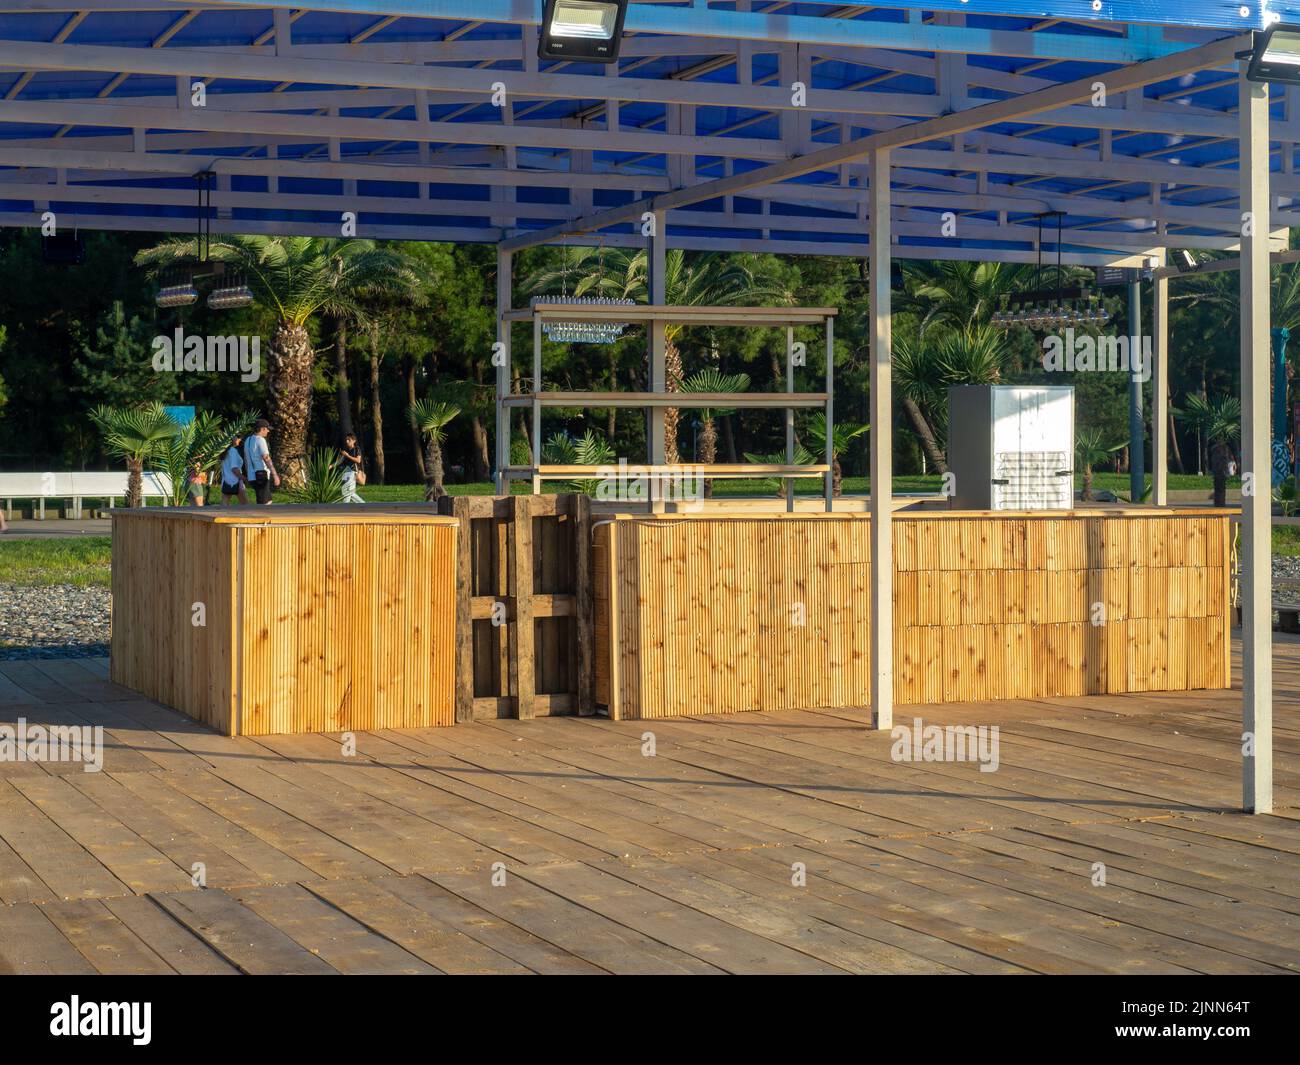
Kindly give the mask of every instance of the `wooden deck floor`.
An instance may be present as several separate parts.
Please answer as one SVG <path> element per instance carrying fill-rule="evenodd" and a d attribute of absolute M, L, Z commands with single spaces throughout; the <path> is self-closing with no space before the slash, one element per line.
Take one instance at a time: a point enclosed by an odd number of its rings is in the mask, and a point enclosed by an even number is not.
<path fill-rule="evenodd" d="M 360 734 L 354 757 L 328 736 L 226 739 L 108 682 L 104 660 L 0 663 L 0 723 L 101 723 L 108 729 L 105 771 L 88 775 L 79 766 L 0 762 L 0 971 L 80 973 L 664 972 L 1269 973 L 1300 970 L 1300 642 L 1280 638 L 1277 650 L 1277 816 L 1250 818 L 1231 812 L 1239 803 L 1239 709 L 1235 693 L 1107 697 L 922 709 L 926 721 L 1000 725 L 1001 769 L 981 774 L 975 764 L 892 763 L 889 735 L 870 732 L 853 713 L 793 713 L 650 723 L 560 719 Z M 655 732 L 657 756 L 641 755 L 644 731 Z M 207 888 L 191 885 L 194 862 L 206 866 Z M 794 863 L 806 865 L 807 886 L 792 885 Z M 1105 863 L 1106 887 L 1091 883 L 1096 862 Z"/>

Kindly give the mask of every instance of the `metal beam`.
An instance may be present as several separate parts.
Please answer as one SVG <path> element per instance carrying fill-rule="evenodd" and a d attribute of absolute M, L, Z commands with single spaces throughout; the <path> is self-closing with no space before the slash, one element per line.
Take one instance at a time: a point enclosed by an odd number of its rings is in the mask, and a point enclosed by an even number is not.
<path fill-rule="evenodd" d="M 794 159 L 651 197 L 643 201 L 580 218 L 566 227 L 556 227 L 512 238 L 506 245 L 512 250 L 543 243 L 557 236 L 598 229 L 628 221 L 647 210 L 669 209 L 741 192 L 758 185 L 781 182 L 862 159 L 880 149 L 895 149 L 950 137 L 991 124 L 1013 121 L 1092 98 L 1098 77 L 1093 75 L 1022 96 L 977 106 L 964 111 L 914 123 L 822 149 Z M 1250 37 L 1227 39 L 1109 72 L 1104 77 L 1108 93 L 1118 93 L 1225 63 L 1250 44 Z"/>
<path fill-rule="evenodd" d="M 804 110 L 866 114 L 932 116 L 940 114 L 939 98 L 926 94 L 809 89 L 806 104 L 795 106 L 788 86 L 743 86 L 673 79 L 592 76 L 363 61 L 306 59 L 290 55 L 237 54 L 155 48 L 147 49 L 101 45 L 0 41 L 0 55 L 12 48 L 30 69 L 204 77 L 286 83 L 344 85 L 477 94 L 488 100 L 501 82 L 510 96 L 523 98 L 588 100 L 613 98 L 630 102 L 677 103 L 768 110 Z M 341 107 L 347 95 L 333 90 Z"/>

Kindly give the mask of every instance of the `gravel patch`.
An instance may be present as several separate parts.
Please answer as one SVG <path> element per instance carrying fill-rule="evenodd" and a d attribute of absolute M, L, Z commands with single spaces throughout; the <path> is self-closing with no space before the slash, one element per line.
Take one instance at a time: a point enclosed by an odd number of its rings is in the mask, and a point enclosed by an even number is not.
<path fill-rule="evenodd" d="M 0 583 L 0 660 L 95 657 L 109 654 L 111 593 L 108 588 L 65 585 L 33 587 Z"/>

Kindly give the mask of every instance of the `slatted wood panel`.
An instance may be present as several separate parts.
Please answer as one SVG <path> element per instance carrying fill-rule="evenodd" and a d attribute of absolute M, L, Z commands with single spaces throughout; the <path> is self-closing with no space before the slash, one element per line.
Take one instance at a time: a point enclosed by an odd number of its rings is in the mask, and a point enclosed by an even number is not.
<path fill-rule="evenodd" d="M 229 734 L 256 735 L 450 725 L 454 722 L 456 521 L 434 516 L 379 515 L 342 519 L 336 510 L 308 523 L 287 509 L 266 522 L 120 512 L 114 519 L 112 678 Z M 192 603 L 206 603 L 207 627 L 190 625 Z"/>
<path fill-rule="evenodd" d="M 894 698 L 908 704 L 1227 687 L 1229 680 L 1229 518 L 1219 511 L 1057 515 L 895 515 Z M 639 718 L 870 704 L 870 557 L 867 516 L 787 516 L 756 518 L 626 518 L 598 527 L 595 538 L 596 699 L 616 716 Z"/>
<path fill-rule="evenodd" d="M 234 539 L 228 529 L 208 522 L 188 525 L 141 513 L 122 520 L 123 512 L 117 512 L 113 533 L 111 670 L 114 681 L 174 707 L 227 734 L 232 734 L 236 663 L 232 617 L 236 568 Z M 196 625 L 196 605 L 203 606 L 205 625 Z"/>

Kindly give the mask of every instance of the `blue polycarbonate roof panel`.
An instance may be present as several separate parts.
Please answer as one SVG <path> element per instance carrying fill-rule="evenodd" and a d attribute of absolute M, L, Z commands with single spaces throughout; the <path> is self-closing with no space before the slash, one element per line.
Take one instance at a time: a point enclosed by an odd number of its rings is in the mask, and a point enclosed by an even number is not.
<path fill-rule="evenodd" d="M 960 3 L 854 8 L 831 2 L 633 3 L 618 66 L 536 60 L 539 0 L 315 0 L 279 14 L 254 0 L 211 0 L 200 7 L 160 0 L 70 0 L 64 12 L 11 0 L 0 13 L 0 48 L 11 41 L 0 83 L 0 223 L 35 224 L 43 204 L 109 228 L 184 228 L 195 220 L 193 172 L 215 170 L 213 230 L 252 226 L 263 232 L 326 232 L 354 198 L 360 222 L 375 235 L 492 241 L 727 176 L 765 174 L 764 167 L 943 114 L 1110 72 L 1300 15 L 1300 3 L 1153 2 L 1149 0 Z M 1171 246 L 1228 247 L 1234 239 L 1237 78 L 1230 64 L 1180 71 L 1090 111 L 1088 101 L 917 140 L 894 152 L 893 184 L 901 253 L 1032 255 L 1036 216 L 1045 210 L 1065 211 L 1068 255 L 1109 259 Z M 687 246 L 862 251 L 866 165 L 854 159 L 723 195 L 704 195 L 670 214 L 669 239 Z M 1278 221 L 1290 225 L 1295 165 L 1275 152 Z M 601 239 L 635 243 L 637 227 L 620 218 Z M 928 236 L 948 211 L 959 217 L 959 237 Z M 1292 114 L 1280 89 L 1273 98 L 1273 122 Z M 618 129 L 608 128 L 608 97 L 617 101 Z M 1274 140 L 1294 153 L 1295 135 Z"/>

